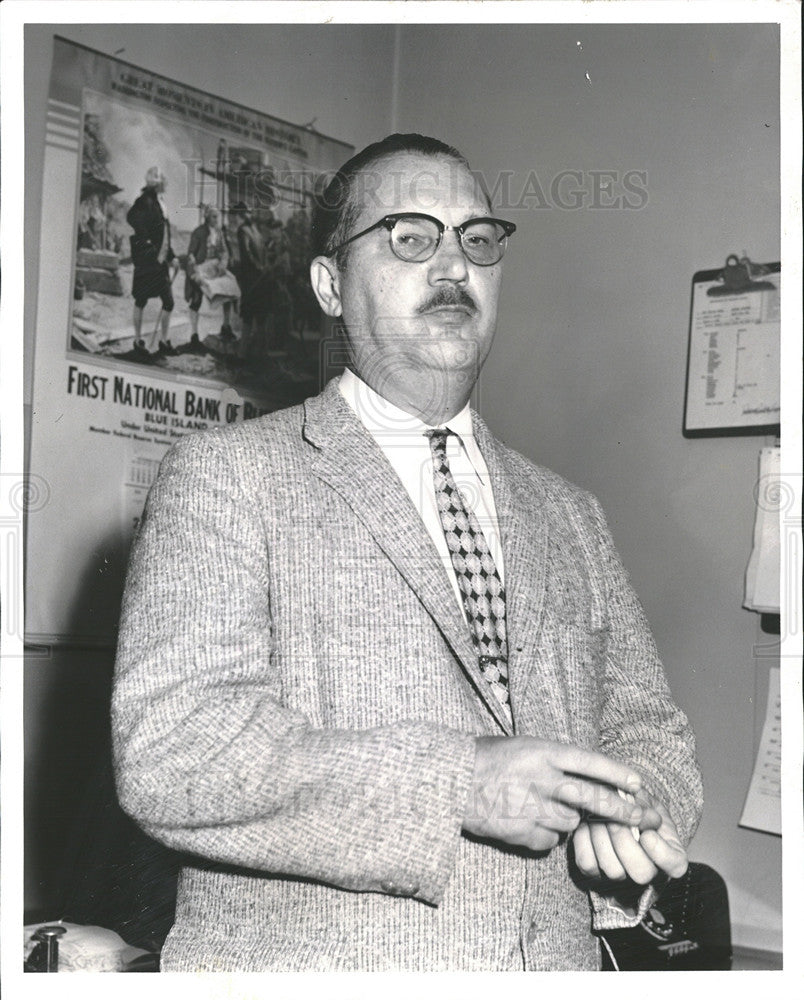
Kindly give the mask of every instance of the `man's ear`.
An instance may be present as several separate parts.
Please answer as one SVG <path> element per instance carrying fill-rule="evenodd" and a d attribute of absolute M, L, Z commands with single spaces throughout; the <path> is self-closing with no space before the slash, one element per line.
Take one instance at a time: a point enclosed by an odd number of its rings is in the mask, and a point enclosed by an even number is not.
<path fill-rule="evenodd" d="M 337 317 L 342 315 L 341 298 L 339 284 L 339 272 L 332 259 L 324 256 L 317 256 L 312 262 L 310 268 L 310 279 L 313 290 L 322 309 L 328 316 Z"/>

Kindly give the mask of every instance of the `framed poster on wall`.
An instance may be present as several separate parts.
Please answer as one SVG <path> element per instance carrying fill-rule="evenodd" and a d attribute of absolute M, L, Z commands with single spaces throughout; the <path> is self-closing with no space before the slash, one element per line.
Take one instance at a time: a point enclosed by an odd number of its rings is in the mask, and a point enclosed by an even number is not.
<path fill-rule="evenodd" d="M 29 473 L 46 501 L 31 509 L 27 523 L 26 640 L 33 643 L 113 644 L 129 544 L 149 486 L 168 447 L 180 436 L 265 414 L 313 395 L 331 373 L 324 329 L 308 280 L 310 227 L 315 194 L 353 150 L 348 145 L 56 37 L 48 101 L 44 160 Z"/>

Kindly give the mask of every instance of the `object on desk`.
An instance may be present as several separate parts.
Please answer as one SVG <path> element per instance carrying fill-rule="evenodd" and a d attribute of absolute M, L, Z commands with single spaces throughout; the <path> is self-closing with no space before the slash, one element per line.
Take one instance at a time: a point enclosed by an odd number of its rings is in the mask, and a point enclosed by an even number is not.
<path fill-rule="evenodd" d="M 780 667 L 771 667 L 769 671 L 767 705 L 763 730 L 750 784 L 739 825 L 781 836 L 781 720 Z"/>
<path fill-rule="evenodd" d="M 785 494 L 782 490 L 780 475 L 781 448 L 769 447 L 760 450 L 759 476 L 756 492 L 756 510 L 752 552 L 746 570 L 744 608 L 766 614 L 780 614 L 780 521 Z"/>
<path fill-rule="evenodd" d="M 59 921 L 24 926 L 24 971 L 48 971 L 71 972 L 87 971 L 100 972 L 123 972 L 132 960 L 148 954 L 145 950 L 128 945 L 116 932 L 97 926 L 84 926 Z M 45 933 L 45 928 L 60 928 L 57 966 L 55 970 L 47 969 L 47 954 L 37 950 L 43 946 L 47 948 L 46 938 L 55 939 L 55 934 Z"/>
<path fill-rule="evenodd" d="M 139 955 L 127 962 L 123 970 L 121 970 L 127 973 L 142 972 L 159 972 L 161 956 L 159 952 L 148 952 Z"/>
<path fill-rule="evenodd" d="M 62 924 L 50 924 L 39 927 L 32 937 L 35 944 L 25 963 L 26 971 L 36 972 L 55 973 L 59 971 L 59 952 L 58 939 L 66 933 L 66 927 Z"/>
<path fill-rule="evenodd" d="M 722 435 L 779 433 L 780 423 L 780 263 L 754 265 L 748 258 L 730 254 L 723 269 L 700 271 L 693 276 L 689 326 L 687 376 L 683 434 L 688 437 Z"/>

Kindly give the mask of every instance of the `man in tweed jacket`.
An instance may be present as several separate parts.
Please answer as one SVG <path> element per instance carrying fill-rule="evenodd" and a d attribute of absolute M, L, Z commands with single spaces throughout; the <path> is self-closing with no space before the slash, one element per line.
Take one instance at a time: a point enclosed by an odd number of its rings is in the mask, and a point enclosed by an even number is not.
<path fill-rule="evenodd" d="M 349 371 L 304 404 L 243 424 L 185 438 L 167 455 L 148 501 L 131 560 L 121 623 L 113 706 L 115 762 L 121 803 L 149 834 L 188 854 L 179 882 L 176 921 L 163 950 L 162 969 L 248 971 L 597 969 L 600 951 L 595 932 L 638 922 L 662 878 L 681 875 L 700 810 L 700 781 L 689 724 L 671 698 L 652 639 L 595 499 L 496 441 L 467 401 L 494 335 L 503 251 L 513 226 L 488 219 L 490 204 L 460 153 L 435 139 L 393 136 L 353 157 L 331 183 L 314 233 L 319 251 L 310 271 L 323 310 L 341 320 L 350 353 Z M 492 677 L 471 636 L 471 608 L 463 600 L 436 507 L 428 428 L 448 428 L 449 463 L 504 584 L 504 649 Z"/>

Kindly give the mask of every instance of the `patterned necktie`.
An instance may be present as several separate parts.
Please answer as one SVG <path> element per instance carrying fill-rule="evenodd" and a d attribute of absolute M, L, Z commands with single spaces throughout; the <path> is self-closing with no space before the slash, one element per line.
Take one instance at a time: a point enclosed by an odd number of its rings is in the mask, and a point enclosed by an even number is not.
<path fill-rule="evenodd" d="M 473 511 L 466 506 L 451 472 L 446 453 L 446 438 L 454 432 L 444 429 L 426 431 L 432 453 L 435 493 L 440 519 L 461 593 L 474 644 L 478 654 L 480 669 L 510 719 L 504 589 L 486 539 Z"/>

